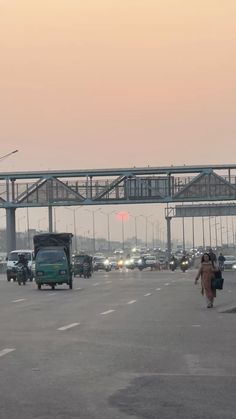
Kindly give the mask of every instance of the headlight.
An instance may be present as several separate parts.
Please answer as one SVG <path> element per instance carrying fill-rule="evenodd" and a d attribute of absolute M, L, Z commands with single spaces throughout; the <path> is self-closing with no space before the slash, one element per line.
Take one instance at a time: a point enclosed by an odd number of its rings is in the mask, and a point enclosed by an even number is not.
<path fill-rule="evenodd" d="M 60 270 L 59 273 L 61 275 L 66 275 L 67 271 L 65 270 Z"/>
<path fill-rule="evenodd" d="M 134 259 L 130 259 L 130 264 L 133 264 L 134 263 Z"/>
<path fill-rule="evenodd" d="M 37 271 L 36 274 L 36 276 L 43 276 L 44 274 L 44 272 L 42 271 Z"/>
<path fill-rule="evenodd" d="M 139 259 L 138 262 L 138 264 L 142 264 L 142 259 Z"/>
<path fill-rule="evenodd" d="M 233 264 L 232 268 L 236 270 L 236 264 Z"/>
<path fill-rule="evenodd" d="M 109 260 L 105 260 L 104 262 L 104 266 L 105 264 L 106 266 L 109 265 Z"/>

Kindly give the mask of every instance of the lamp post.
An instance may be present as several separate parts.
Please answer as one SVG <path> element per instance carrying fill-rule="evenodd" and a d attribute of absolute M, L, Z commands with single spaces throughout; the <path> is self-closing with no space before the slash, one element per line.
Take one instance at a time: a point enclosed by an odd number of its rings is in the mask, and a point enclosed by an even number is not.
<path fill-rule="evenodd" d="M 27 214 L 27 237 L 28 249 L 30 249 L 30 232 L 29 217 L 29 209 L 27 206 L 26 210 Z"/>
<path fill-rule="evenodd" d="M 95 213 L 101 210 L 101 208 L 99 208 L 95 210 L 84 209 L 87 211 L 91 213 L 92 215 L 92 223 L 93 239 L 93 252 L 95 255 L 96 251 L 96 240 L 95 233 L 96 235 L 95 230 Z"/>
<path fill-rule="evenodd" d="M 192 217 L 192 241 L 193 251 L 194 253 L 195 243 L 195 228 L 194 217 Z"/>
<path fill-rule="evenodd" d="M 9 157 L 10 156 L 18 152 L 20 150 L 15 150 L 13 151 L 8 153 L 0 157 L 0 161 L 2 161 Z"/>
<path fill-rule="evenodd" d="M 152 214 L 148 216 L 143 215 L 139 215 L 144 218 L 146 222 L 145 235 L 146 249 L 148 246 L 148 222 L 149 218 L 150 218 L 155 214 Z"/>
<path fill-rule="evenodd" d="M 135 216 L 130 213 L 129 212 L 130 217 L 134 219 L 134 226 L 135 242 L 135 243 L 136 248 L 138 243 L 137 232 L 137 219 L 140 217 L 145 217 L 142 214 L 138 215 Z"/>
<path fill-rule="evenodd" d="M 204 217 L 202 217 L 202 232 L 203 244 L 203 248 L 205 251 L 205 228 Z"/>
<path fill-rule="evenodd" d="M 185 252 L 185 220 L 183 216 L 182 221 L 182 230 L 183 244 L 183 252 Z"/>
<path fill-rule="evenodd" d="M 108 251 L 110 255 L 111 248 L 110 231 L 110 216 L 115 213 L 117 212 L 115 210 L 110 212 L 104 212 L 101 210 L 100 209 L 101 214 L 105 215 L 107 218 L 107 235 L 108 247 Z"/>
<path fill-rule="evenodd" d="M 74 234 L 74 252 L 77 252 L 77 234 L 76 217 L 76 211 L 82 207 L 70 208 L 66 207 L 65 209 L 73 212 L 73 218 Z"/>

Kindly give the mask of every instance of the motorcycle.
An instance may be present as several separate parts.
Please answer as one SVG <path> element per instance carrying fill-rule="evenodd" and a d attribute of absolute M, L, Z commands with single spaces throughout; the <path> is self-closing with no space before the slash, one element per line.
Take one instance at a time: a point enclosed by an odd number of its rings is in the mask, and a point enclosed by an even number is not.
<path fill-rule="evenodd" d="M 189 262 L 187 261 L 182 261 L 180 266 L 182 271 L 183 272 L 187 271 L 189 267 Z"/>
<path fill-rule="evenodd" d="M 83 275 L 85 279 L 88 278 L 92 277 L 91 276 L 91 267 L 89 263 L 85 262 L 83 265 Z"/>
<path fill-rule="evenodd" d="M 19 264 L 16 269 L 17 269 L 17 279 L 18 285 L 21 285 L 22 283 L 24 286 L 27 281 L 28 277 L 28 273 L 27 269 L 24 265 L 20 264 Z"/>
<path fill-rule="evenodd" d="M 176 262 L 172 261 L 170 263 L 170 268 L 172 272 L 176 270 Z"/>

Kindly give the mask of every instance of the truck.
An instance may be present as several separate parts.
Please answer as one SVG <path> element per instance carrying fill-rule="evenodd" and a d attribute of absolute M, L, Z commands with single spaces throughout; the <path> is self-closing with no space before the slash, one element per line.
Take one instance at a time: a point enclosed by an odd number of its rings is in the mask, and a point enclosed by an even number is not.
<path fill-rule="evenodd" d="M 45 233 L 36 235 L 33 237 L 35 262 L 35 281 L 39 290 L 41 289 L 42 285 L 46 285 L 54 289 L 56 285 L 67 284 L 71 290 L 73 288 L 72 269 L 72 240 L 73 234 L 69 233 Z"/>

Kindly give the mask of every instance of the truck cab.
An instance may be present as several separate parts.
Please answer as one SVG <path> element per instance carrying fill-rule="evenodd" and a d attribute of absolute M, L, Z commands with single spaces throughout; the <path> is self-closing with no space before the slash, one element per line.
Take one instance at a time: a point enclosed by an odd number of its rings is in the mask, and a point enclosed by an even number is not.
<path fill-rule="evenodd" d="M 54 289 L 56 285 L 68 284 L 70 289 L 72 289 L 72 266 L 71 251 L 72 233 L 63 233 L 53 234 L 42 234 L 34 236 L 35 258 L 35 280 L 39 290 L 44 284 Z"/>

